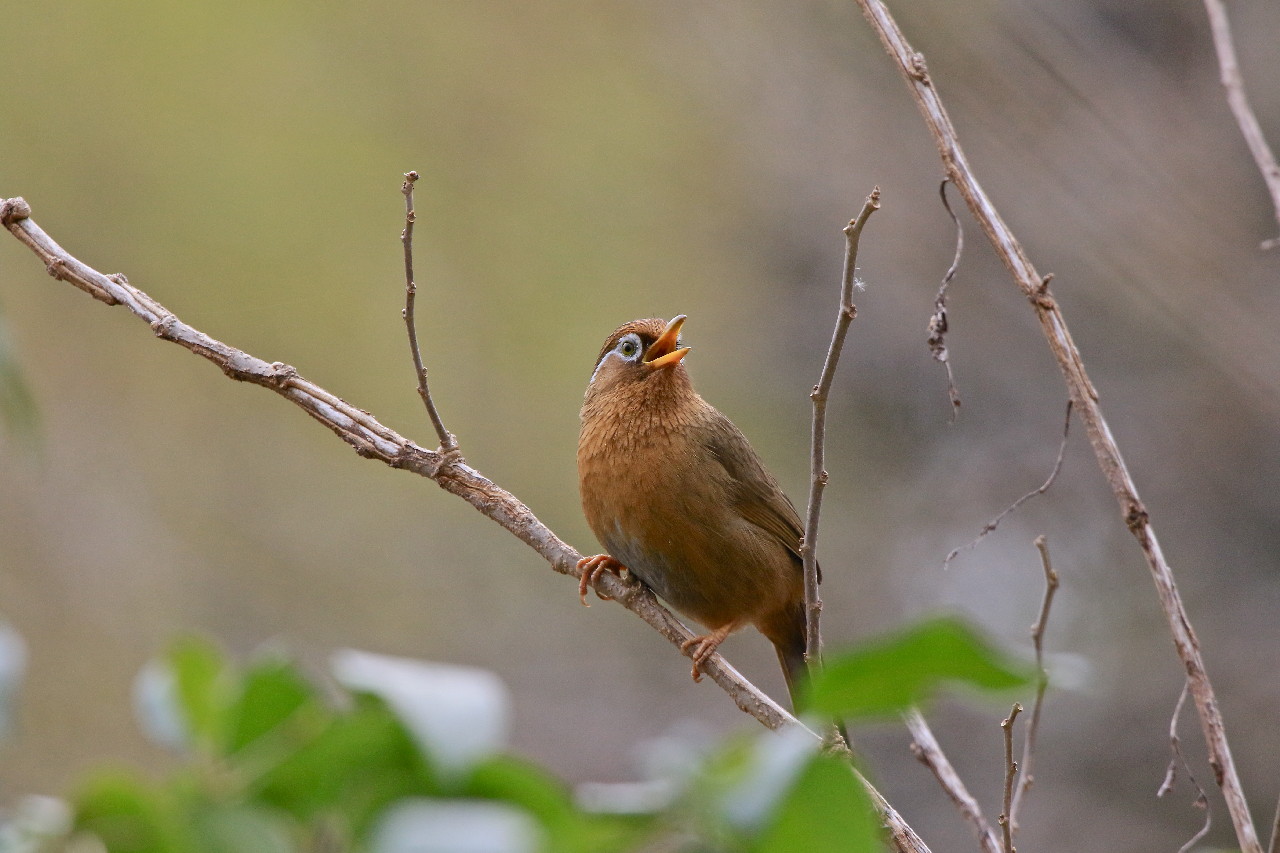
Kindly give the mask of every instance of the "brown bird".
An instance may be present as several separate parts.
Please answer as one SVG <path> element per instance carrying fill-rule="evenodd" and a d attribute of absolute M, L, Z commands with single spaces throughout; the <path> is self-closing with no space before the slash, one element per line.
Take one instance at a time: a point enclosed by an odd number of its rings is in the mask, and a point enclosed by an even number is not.
<path fill-rule="evenodd" d="M 603 571 L 627 571 L 682 613 L 705 625 L 711 632 L 687 641 L 681 649 L 693 659 L 693 680 L 700 680 L 700 667 L 731 632 L 752 624 L 774 644 L 791 694 L 806 671 L 803 575 L 799 551 L 803 530 L 799 515 L 740 430 L 726 417 L 695 392 L 683 360 L 690 350 L 679 343 L 683 314 L 670 321 L 647 319 L 630 322 L 613 331 L 602 347 L 584 399 L 577 457 L 581 498 L 588 523 L 608 553 L 584 559 L 579 591 L 585 605 L 588 588 Z"/>

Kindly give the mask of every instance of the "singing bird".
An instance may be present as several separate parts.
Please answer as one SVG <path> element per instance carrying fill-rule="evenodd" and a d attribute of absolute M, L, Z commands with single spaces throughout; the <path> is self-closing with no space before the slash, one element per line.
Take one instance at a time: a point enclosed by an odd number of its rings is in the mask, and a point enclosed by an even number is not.
<path fill-rule="evenodd" d="M 693 680 L 700 680 L 700 668 L 730 633 L 751 624 L 774 644 L 794 702 L 796 686 L 806 672 L 804 598 L 800 545 L 804 531 L 798 514 L 738 427 L 695 392 L 683 361 L 690 351 L 679 339 L 685 315 L 670 320 L 646 319 L 629 322 L 611 333 L 601 349 L 585 395 L 577 457 L 581 498 L 587 522 L 607 553 L 583 559 L 579 593 L 585 605 L 588 588 L 602 572 L 627 570 L 680 612 L 702 623 L 710 632 L 687 641 L 681 649 L 693 659 Z"/>

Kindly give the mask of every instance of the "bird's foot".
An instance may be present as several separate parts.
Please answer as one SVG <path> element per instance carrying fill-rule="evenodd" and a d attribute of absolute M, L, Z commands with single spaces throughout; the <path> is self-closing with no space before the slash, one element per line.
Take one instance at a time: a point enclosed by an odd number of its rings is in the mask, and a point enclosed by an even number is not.
<path fill-rule="evenodd" d="M 579 590 L 580 600 L 583 606 L 590 606 L 587 600 L 588 591 L 605 572 L 611 572 L 619 577 L 626 568 L 621 562 L 606 554 L 601 554 L 579 560 L 577 567 L 581 572 L 579 582 Z M 596 594 L 602 600 L 612 600 L 612 597 L 597 590 Z"/>
<path fill-rule="evenodd" d="M 700 682 L 702 677 L 701 666 L 717 652 L 719 646 L 732 631 L 734 626 L 730 625 L 719 629 L 707 635 L 692 637 L 681 644 L 681 651 L 692 659 L 691 677 L 696 682 Z"/>

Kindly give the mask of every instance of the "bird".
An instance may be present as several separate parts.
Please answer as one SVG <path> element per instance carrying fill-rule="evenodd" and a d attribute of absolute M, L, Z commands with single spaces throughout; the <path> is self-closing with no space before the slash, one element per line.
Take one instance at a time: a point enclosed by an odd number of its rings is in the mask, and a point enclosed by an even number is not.
<path fill-rule="evenodd" d="M 686 315 L 669 320 L 643 319 L 625 323 L 608 336 L 599 352 L 583 401 L 577 459 L 581 500 L 588 525 L 607 552 L 580 560 L 579 596 L 585 606 L 588 589 L 604 571 L 636 578 L 676 609 L 709 629 L 685 642 L 680 649 L 692 659 L 692 678 L 700 681 L 701 668 L 733 631 L 752 625 L 774 644 L 794 707 L 799 683 L 807 676 L 801 518 L 738 426 L 696 393 L 684 362 L 691 349 L 682 345 L 680 334 Z"/>

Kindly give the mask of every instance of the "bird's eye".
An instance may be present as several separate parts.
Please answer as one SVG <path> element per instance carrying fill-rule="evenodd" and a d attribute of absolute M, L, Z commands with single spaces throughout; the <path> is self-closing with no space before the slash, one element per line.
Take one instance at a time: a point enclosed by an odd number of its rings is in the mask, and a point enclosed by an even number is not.
<path fill-rule="evenodd" d="M 620 342 L 617 349 L 620 355 L 629 359 L 635 357 L 639 351 L 639 343 L 633 337 L 627 337 Z"/>

